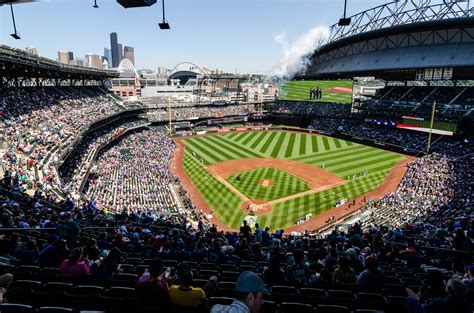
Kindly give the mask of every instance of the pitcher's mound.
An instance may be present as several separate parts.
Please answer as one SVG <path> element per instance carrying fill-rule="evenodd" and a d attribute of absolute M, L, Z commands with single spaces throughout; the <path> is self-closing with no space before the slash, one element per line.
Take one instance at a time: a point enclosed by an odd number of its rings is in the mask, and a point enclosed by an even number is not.
<path fill-rule="evenodd" d="M 264 187 L 268 187 L 273 185 L 273 181 L 268 179 L 263 179 L 259 181 L 259 184 Z"/>
<path fill-rule="evenodd" d="M 271 211 L 272 207 L 267 201 L 262 200 L 252 199 L 253 200 L 246 201 L 242 203 L 241 208 L 248 214 L 252 213 L 256 215 L 262 215 L 267 213 Z"/>

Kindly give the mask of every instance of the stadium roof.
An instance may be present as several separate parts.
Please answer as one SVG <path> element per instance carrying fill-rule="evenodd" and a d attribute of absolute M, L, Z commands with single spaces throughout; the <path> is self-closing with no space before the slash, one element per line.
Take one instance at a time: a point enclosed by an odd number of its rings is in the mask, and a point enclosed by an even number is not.
<path fill-rule="evenodd" d="M 366 32 L 332 42 L 320 48 L 312 57 L 312 62 L 307 71 L 305 77 L 317 78 L 332 77 L 348 78 L 367 75 L 382 78 L 381 71 L 398 71 L 413 70 L 421 68 L 449 67 L 456 68 L 474 68 L 474 59 L 472 55 L 474 51 L 474 18 L 468 17 L 415 23 Z M 464 76 L 452 79 L 473 79 L 474 72 L 470 71 L 455 71 L 462 74 Z"/>

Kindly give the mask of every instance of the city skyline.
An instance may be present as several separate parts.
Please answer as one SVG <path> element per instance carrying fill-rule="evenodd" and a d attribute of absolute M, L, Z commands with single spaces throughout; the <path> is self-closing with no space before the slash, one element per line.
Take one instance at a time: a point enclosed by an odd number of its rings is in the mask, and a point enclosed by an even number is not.
<path fill-rule="evenodd" d="M 137 69 L 146 68 L 155 69 L 160 66 L 171 68 L 182 61 L 189 61 L 199 65 L 222 69 L 227 72 L 252 73 L 268 73 L 292 47 L 293 43 L 317 26 L 328 26 L 336 22 L 342 15 L 343 1 L 325 0 L 230 0 L 223 3 L 216 0 L 200 0 L 200 5 L 196 6 L 193 0 L 177 0 L 166 4 L 167 19 L 171 26 L 171 30 L 160 31 L 157 24 L 160 20 L 161 5 L 157 4 L 149 8 L 125 9 L 114 1 L 98 1 L 99 8 L 95 9 L 88 3 L 76 1 L 50 0 L 26 4 L 14 5 L 17 27 L 22 39 L 17 41 L 10 38 L 11 20 L 8 6 L 0 6 L 1 26 L 0 40 L 3 44 L 22 49 L 30 45 L 36 47 L 39 55 L 56 60 L 57 51 L 66 50 L 82 56 L 92 52 L 104 57 L 103 48 L 109 46 L 109 33 L 114 32 L 119 34 L 122 45 L 134 48 L 135 65 Z M 384 1 L 362 0 L 355 3 L 348 3 L 348 15 L 382 4 Z"/>

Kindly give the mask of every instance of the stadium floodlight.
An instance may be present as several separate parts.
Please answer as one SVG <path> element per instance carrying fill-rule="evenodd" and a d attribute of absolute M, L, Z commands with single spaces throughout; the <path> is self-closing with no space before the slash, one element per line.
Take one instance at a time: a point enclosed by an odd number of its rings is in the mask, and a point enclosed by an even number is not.
<path fill-rule="evenodd" d="M 125 8 L 132 8 L 145 7 L 149 7 L 153 5 L 158 1 L 156 0 L 117 0 L 117 2 Z"/>
<path fill-rule="evenodd" d="M 346 15 L 347 0 L 344 0 L 344 13 L 343 18 L 340 19 L 338 23 L 339 26 L 346 26 L 350 25 L 351 21 L 351 18 L 347 18 Z"/>
<path fill-rule="evenodd" d="M 14 33 L 10 35 L 15 39 L 17 40 L 21 39 L 21 38 L 18 32 L 17 32 L 15 20 L 14 15 L 12 2 L 10 2 L 10 6 L 11 10 L 12 20 L 14 29 Z"/>
<path fill-rule="evenodd" d="M 160 29 L 164 30 L 166 29 L 170 29 L 170 27 L 169 22 L 168 24 L 165 18 L 165 9 L 164 0 L 162 0 L 162 6 L 163 18 L 163 22 L 158 24 Z"/>
<path fill-rule="evenodd" d="M 93 8 L 99 8 L 99 6 L 97 4 L 97 0 L 94 0 L 94 3 Z"/>

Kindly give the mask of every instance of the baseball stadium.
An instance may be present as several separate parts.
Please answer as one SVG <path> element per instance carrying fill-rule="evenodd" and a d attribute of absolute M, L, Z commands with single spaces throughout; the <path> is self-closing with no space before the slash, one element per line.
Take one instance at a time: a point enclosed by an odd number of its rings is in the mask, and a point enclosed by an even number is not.
<path fill-rule="evenodd" d="M 185 61 L 167 69 L 139 70 L 135 67 L 134 48 L 117 43 L 117 33 L 110 34 L 111 48 L 104 48 L 104 57 L 87 53 L 85 63 L 72 57 L 72 52 L 59 51 L 57 60 L 38 55 L 31 45 L 25 50 L 17 47 L 22 35 L 16 29 L 15 10 L 40 3 L 0 0 L 0 9 L 10 14 L 14 30 L 0 51 L 0 313 L 172 312 L 179 313 L 229 312 L 388 313 L 473 312 L 474 292 L 474 182 L 474 9 L 469 1 L 448 0 L 392 1 L 346 16 L 346 0 L 343 16 L 300 61 L 303 66 L 290 76 L 226 73 Z M 146 11 L 158 1 L 118 0 L 112 5 Z M 163 21 L 158 28 L 170 31 L 162 0 Z M 110 4 L 92 0 L 94 13 Z"/>

